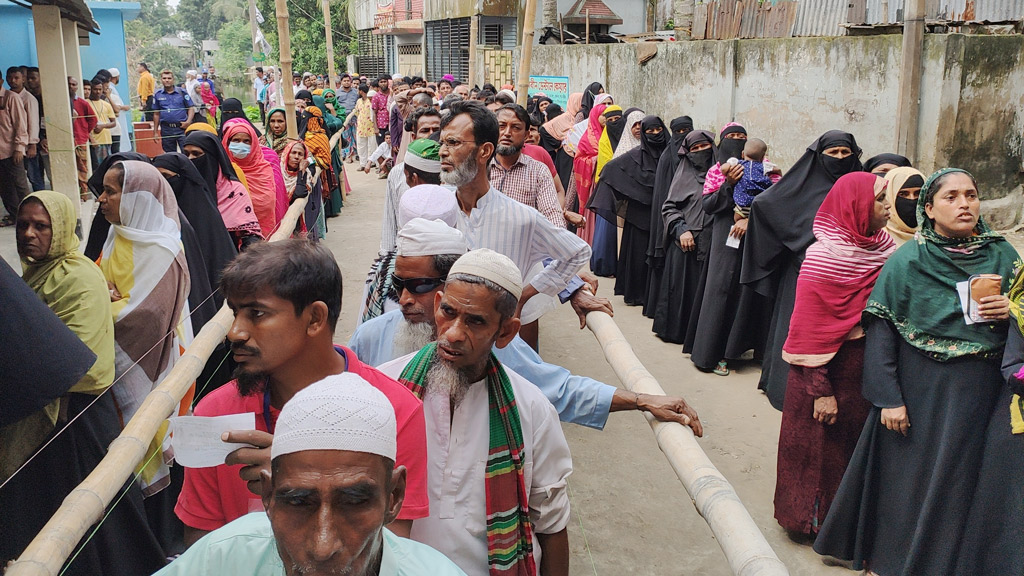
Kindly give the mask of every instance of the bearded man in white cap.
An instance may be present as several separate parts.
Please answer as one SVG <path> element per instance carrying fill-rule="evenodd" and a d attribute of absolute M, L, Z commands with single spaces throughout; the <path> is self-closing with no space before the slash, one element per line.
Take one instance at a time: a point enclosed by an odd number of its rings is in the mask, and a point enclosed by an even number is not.
<path fill-rule="evenodd" d="M 460 231 L 441 221 L 416 218 L 409 221 L 399 233 L 392 280 L 398 294 L 400 309 L 387 312 L 358 326 L 347 345 L 365 362 L 377 366 L 418 350 L 435 340 L 434 302 L 436 293 L 442 288 L 452 266 L 468 249 L 468 244 Z M 539 388 L 555 408 L 561 421 L 603 430 L 611 411 L 648 411 L 658 420 L 690 426 L 696 436 L 702 436 L 702 426 L 697 414 L 682 397 L 640 394 L 614 387 L 584 376 L 575 375 L 563 367 L 545 362 L 518 334 L 503 348 L 494 348 L 493 352 L 502 365 L 511 369 Z"/>
<path fill-rule="evenodd" d="M 411 538 L 440 550 L 471 576 L 494 574 L 540 574 L 544 576 L 567 576 L 569 552 L 566 528 L 570 515 L 566 481 L 572 470 L 570 453 L 553 407 L 539 390 L 516 373 L 503 367 L 490 350 L 510 344 L 521 324 L 515 314 L 522 291 L 522 276 L 512 260 L 489 249 L 478 249 L 461 256 L 452 267 L 442 290 L 435 295 L 437 341 L 416 353 L 380 366 L 380 371 L 397 378 L 424 401 L 428 452 L 430 516 L 413 521 Z"/>
<path fill-rule="evenodd" d="M 281 410 L 271 451 L 271 473 L 263 472 L 262 504 L 266 511 L 250 513 L 204 537 L 158 575 L 280 575 L 345 574 L 355 576 L 458 576 L 464 573 L 444 555 L 426 545 L 398 537 L 384 527 L 398 516 L 405 497 L 406 469 L 395 464 L 397 427 L 394 409 L 385 394 L 352 372 L 326 377 L 296 393 Z"/>
<path fill-rule="evenodd" d="M 456 226 L 458 207 L 454 192 L 437 184 L 419 184 L 408 189 L 398 202 L 394 217 L 396 222 L 395 232 L 414 218 L 423 218 L 429 220 L 440 220 L 452 227 Z M 377 259 L 373 262 L 364 287 L 363 302 L 357 322 L 357 327 L 362 323 L 399 307 L 398 298 L 400 294 L 393 289 L 392 280 L 395 268 L 395 240 L 391 239 L 391 249 L 381 252 Z M 433 146 L 436 154 L 437 143 L 426 139 Z"/>

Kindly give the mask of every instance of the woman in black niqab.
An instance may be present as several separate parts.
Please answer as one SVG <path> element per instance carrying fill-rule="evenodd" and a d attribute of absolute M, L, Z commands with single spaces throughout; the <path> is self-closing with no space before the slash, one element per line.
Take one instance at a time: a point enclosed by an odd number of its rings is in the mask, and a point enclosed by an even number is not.
<path fill-rule="evenodd" d="M 803 155 L 780 181 L 754 198 L 743 248 L 740 282 L 763 296 L 774 300 L 759 385 L 776 409 L 782 410 L 789 367 L 781 358 L 781 349 L 788 335 L 790 317 L 794 306 L 797 275 L 807 248 L 815 240 L 812 228 L 813 220 L 825 197 L 838 178 L 848 173 L 864 169 L 859 158 L 861 151 L 852 134 L 834 130 L 825 133 L 809 146 Z M 843 158 L 837 158 L 824 153 L 835 148 L 847 148 L 853 153 Z"/>
<path fill-rule="evenodd" d="M 864 162 L 864 171 L 876 174 L 883 177 L 891 168 L 878 170 L 881 167 L 888 165 L 892 167 L 913 167 L 909 159 L 901 155 L 892 153 L 883 153 L 872 157 Z"/>
<path fill-rule="evenodd" d="M 152 164 L 160 170 L 170 185 L 177 199 L 179 208 L 185 215 L 195 231 L 202 249 L 211 286 L 215 287 L 219 285 L 221 273 L 225 267 L 238 253 L 233 241 L 225 226 L 216 204 L 215 193 L 208 190 L 206 181 L 193 163 L 185 155 L 178 153 L 169 153 L 155 157 Z M 218 294 L 215 298 L 215 304 L 219 309 L 223 298 Z"/>
<path fill-rule="evenodd" d="M 222 130 L 225 123 L 229 120 L 237 118 L 243 119 L 252 126 L 256 133 L 257 137 L 262 136 L 262 132 L 253 124 L 246 115 L 242 104 L 240 100 L 236 98 L 227 98 L 220 105 L 221 119 L 220 127 L 218 130 L 218 135 L 223 136 Z"/>
<path fill-rule="evenodd" d="M 684 352 L 690 352 L 690 359 L 699 370 L 724 375 L 728 374 L 728 360 L 737 360 L 753 348 L 755 360 L 762 357 L 771 311 L 771 301 L 739 283 L 742 258 L 742 238 L 739 247 L 732 247 L 726 244 L 736 223 L 733 195 L 735 184 L 724 177 L 717 190 L 705 190 L 702 199 L 703 209 L 711 221 L 707 272 L 699 302 L 695 304 L 696 323 L 692 332 L 688 331 Z M 726 163 L 731 158 L 739 159 L 746 141 L 746 130 L 739 124 L 724 128 L 719 148 L 719 163 Z M 744 138 L 727 138 L 730 133 L 743 134 Z"/>
<path fill-rule="evenodd" d="M 670 131 L 669 141 L 658 162 L 652 200 L 652 207 L 661 207 L 667 198 L 669 188 L 680 159 L 679 150 L 686 135 L 693 130 L 693 120 L 688 116 L 681 116 L 672 120 L 669 127 Z M 646 255 L 646 261 L 650 276 L 648 292 L 643 309 L 644 316 L 653 319 L 658 300 L 664 264 L 664 224 L 660 209 L 652 209 L 650 217 L 649 240 Z"/>
<path fill-rule="evenodd" d="M 592 82 L 586 89 L 583 96 L 580 111 L 584 118 L 589 118 L 590 111 L 593 107 L 596 96 L 604 92 L 603 86 L 598 82 Z M 579 118 L 579 113 L 576 117 Z"/>
<path fill-rule="evenodd" d="M 650 229 L 653 195 L 658 161 L 668 142 L 667 130 L 659 116 L 648 115 L 642 120 L 641 145 L 605 165 L 596 189 L 590 200 L 590 208 L 606 221 L 615 223 L 622 217 L 622 236 L 617 258 L 614 294 L 623 296 L 627 305 L 644 305 L 648 290 L 649 270 L 646 264 L 646 253 L 650 238 Z"/>
<path fill-rule="evenodd" d="M 664 341 L 680 344 L 684 342 L 699 284 L 701 271 L 707 252 L 705 236 L 702 232 L 705 226 L 705 216 L 701 202 L 704 181 L 708 170 L 713 166 L 718 152 L 711 132 L 696 129 L 686 135 L 679 150 L 680 163 L 669 187 L 667 198 L 661 209 L 663 224 L 661 239 L 665 256 L 663 276 L 660 285 L 657 306 L 654 313 L 653 331 Z M 687 234 L 692 238 L 692 244 L 685 251 L 680 243 L 681 237 Z M 692 149 L 703 144 L 709 146 L 700 151 Z"/>

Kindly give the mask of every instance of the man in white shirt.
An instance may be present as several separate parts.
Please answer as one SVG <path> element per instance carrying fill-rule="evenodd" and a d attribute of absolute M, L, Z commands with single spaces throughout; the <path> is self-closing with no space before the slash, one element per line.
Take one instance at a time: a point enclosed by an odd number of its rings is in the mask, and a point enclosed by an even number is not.
<path fill-rule="evenodd" d="M 536 209 L 525 205 L 496 190 L 489 182 L 488 169 L 497 147 L 499 130 L 496 116 L 477 101 L 458 101 L 449 106 L 450 114 L 442 119 L 440 140 L 441 182 L 455 187 L 461 210 L 457 228 L 465 234 L 472 248 L 489 248 L 511 258 L 525 278 L 530 278 L 524 287 L 516 316 L 520 316 L 529 300 L 541 294 L 550 302 L 569 285 L 575 274 L 590 258 L 590 247 L 579 237 L 563 228 L 557 228 Z M 536 349 L 537 335 L 536 319 L 541 313 L 529 309 L 521 336 Z M 531 308 L 542 308 L 543 297 Z M 580 299 L 586 297 L 578 290 L 573 298 Z M 610 307 L 597 306 L 593 308 L 611 311 Z"/>
<path fill-rule="evenodd" d="M 112 153 L 131 151 L 132 148 L 130 139 L 129 126 L 131 122 L 130 113 L 131 107 L 126 105 L 120 96 L 117 88 L 120 78 L 120 74 L 118 68 L 111 68 L 107 70 L 111 76 L 109 98 L 115 113 L 118 115 L 117 122 L 118 126 L 117 131 L 120 136 L 117 149 L 112 149 Z"/>
<path fill-rule="evenodd" d="M 258 105 L 260 113 L 261 123 L 266 125 L 266 108 L 267 96 L 266 87 L 267 83 L 264 74 L 264 69 L 258 65 L 255 69 L 255 76 L 253 80 L 253 87 L 255 99 Z"/>
<path fill-rule="evenodd" d="M 567 527 L 570 515 L 566 481 L 572 470 L 571 457 L 554 409 L 537 387 L 501 365 L 491 352 L 492 346 L 505 347 L 515 337 L 521 322 L 514 316 L 522 290 L 522 278 L 514 261 L 493 251 L 481 248 L 465 254 L 452 266 L 443 290 L 436 295 L 434 312 L 438 339 L 418 352 L 382 365 L 379 370 L 405 384 L 424 401 L 429 469 L 430 517 L 413 521 L 411 537 L 444 553 L 470 576 L 486 576 L 492 572 L 536 573 L 542 576 L 567 576 L 569 559 Z"/>

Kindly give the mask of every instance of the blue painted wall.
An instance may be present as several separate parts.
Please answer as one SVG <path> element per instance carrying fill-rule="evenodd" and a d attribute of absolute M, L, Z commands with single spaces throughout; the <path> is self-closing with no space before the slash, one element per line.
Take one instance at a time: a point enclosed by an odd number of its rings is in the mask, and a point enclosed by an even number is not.
<path fill-rule="evenodd" d="M 135 19 L 140 13 L 140 3 L 134 2 L 87 1 L 100 30 L 100 35 L 90 34 L 89 45 L 80 47 L 80 54 L 83 77 L 90 78 L 101 68 L 118 67 L 122 80 L 119 91 L 125 101 L 130 97 L 127 84 L 128 70 L 124 29 L 124 21 Z M 2 42 L 0 53 L 0 71 L 5 72 L 7 67 L 17 65 L 38 66 L 32 14 L 31 10 L 4 0 L 0 0 L 0 38 Z"/>
<path fill-rule="evenodd" d="M 88 5 L 100 29 L 100 35 L 90 34 L 90 45 L 80 47 L 83 75 L 90 79 L 98 69 L 116 67 L 121 71 L 122 78 L 126 80 L 128 72 L 123 22 L 138 17 L 141 4 L 133 2 L 89 1 Z M 0 52 L 0 67 L 5 71 L 7 67 L 14 65 L 37 66 L 36 47 L 31 10 L 11 3 L 7 0 L 0 0 L 0 36 L 3 40 L 3 48 Z"/>

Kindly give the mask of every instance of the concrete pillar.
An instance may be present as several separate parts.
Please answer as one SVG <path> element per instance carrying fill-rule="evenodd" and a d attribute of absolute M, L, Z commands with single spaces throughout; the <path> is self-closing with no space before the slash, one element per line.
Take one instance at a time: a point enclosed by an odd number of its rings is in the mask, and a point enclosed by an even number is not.
<path fill-rule="evenodd" d="M 80 197 L 74 151 L 71 113 L 67 80 L 68 75 L 65 38 L 68 30 L 75 42 L 67 49 L 74 52 L 77 73 L 80 77 L 80 67 L 77 46 L 77 31 L 71 22 L 62 23 L 59 7 L 36 5 L 32 9 L 41 82 L 43 103 L 53 181 L 53 190 L 66 195 L 73 202 L 80 230 L 81 218 Z"/>

